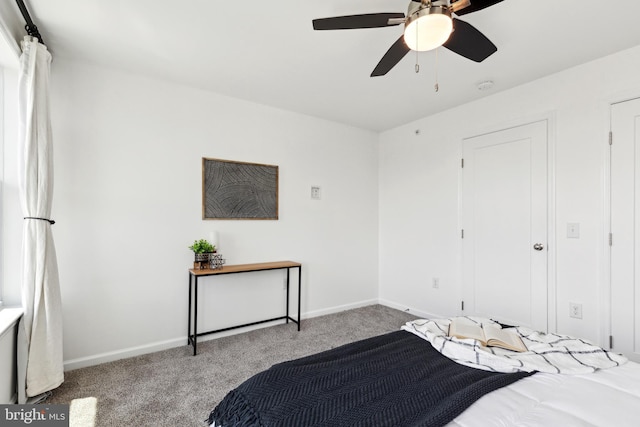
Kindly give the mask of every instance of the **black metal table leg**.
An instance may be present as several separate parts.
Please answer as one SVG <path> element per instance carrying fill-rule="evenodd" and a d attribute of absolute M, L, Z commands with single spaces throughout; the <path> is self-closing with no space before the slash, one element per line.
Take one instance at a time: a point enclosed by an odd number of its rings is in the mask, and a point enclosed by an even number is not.
<path fill-rule="evenodd" d="M 287 268 L 286 271 L 286 323 L 289 323 L 289 274 L 290 268 Z"/>
<path fill-rule="evenodd" d="M 195 357 L 197 350 L 197 327 L 198 315 L 197 310 L 198 312 L 198 278 L 199 277 L 195 276 L 194 281 L 194 328 L 193 341 L 192 339 L 193 345 L 193 354 Z"/>
<path fill-rule="evenodd" d="M 302 277 L 301 269 L 302 269 L 301 265 L 297 267 L 299 271 L 298 278 L 298 318 L 297 316 L 298 322 L 298 331 L 300 331 L 301 321 L 301 275 Z"/>
<path fill-rule="evenodd" d="M 191 344 L 190 343 L 191 335 L 191 318 L 192 300 L 191 289 L 192 277 L 191 273 L 189 273 L 188 292 L 189 292 L 188 303 L 188 330 L 187 341 L 188 339 L 187 345 Z"/>

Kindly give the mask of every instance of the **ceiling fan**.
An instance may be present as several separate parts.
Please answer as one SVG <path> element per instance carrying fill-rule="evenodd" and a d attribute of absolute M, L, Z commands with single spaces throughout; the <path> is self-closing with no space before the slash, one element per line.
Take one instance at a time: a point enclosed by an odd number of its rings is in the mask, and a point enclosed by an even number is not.
<path fill-rule="evenodd" d="M 372 72 L 371 77 L 386 75 L 410 50 L 425 51 L 442 46 L 462 56 L 477 62 L 481 62 L 497 51 L 497 47 L 485 36 L 472 25 L 453 16 L 459 16 L 480 10 L 501 2 L 503 0 L 411 0 L 406 17 L 403 13 L 375 13 L 332 17 L 313 20 L 313 29 L 318 30 L 330 30 L 372 28 L 392 26 L 404 24 L 404 33 L 389 49 Z"/>

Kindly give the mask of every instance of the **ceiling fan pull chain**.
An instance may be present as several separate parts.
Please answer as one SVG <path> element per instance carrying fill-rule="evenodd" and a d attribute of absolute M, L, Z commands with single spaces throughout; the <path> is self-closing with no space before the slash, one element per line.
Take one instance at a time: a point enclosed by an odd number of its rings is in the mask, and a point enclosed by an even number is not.
<path fill-rule="evenodd" d="M 435 67 L 435 82 L 434 89 L 436 93 L 439 92 L 438 73 L 438 56 L 439 48 L 436 48 L 435 51 L 436 56 Z"/>
<path fill-rule="evenodd" d="M 416 74 L 419 73 L 420 68 L 418 60 L 419 60 L 419 52 L 417 49 L 415 52 L 416 56 L 415 71 Z M 418 42 L 418 37 L 419 29 L 418 27 L 416 30 L 416 46 Z"/>

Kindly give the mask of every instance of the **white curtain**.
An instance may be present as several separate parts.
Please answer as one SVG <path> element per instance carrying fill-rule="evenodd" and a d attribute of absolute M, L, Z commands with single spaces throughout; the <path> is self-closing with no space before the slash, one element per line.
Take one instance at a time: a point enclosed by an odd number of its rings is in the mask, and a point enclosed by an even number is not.
<path fill-rule="evenodd" d="M 49 104 L 49 82 L 51 55 L 43 44 L 38 43 L 37 39 L 28 36 L 23 39 L 19 81 L 19 188 L 24 219 L 22 254 L 22 302 L 24 311 L 22 331 L 26 348 L 26 396 L 33 397 L 58 387 L 63 381 L 62 309 L 56 256 L 50 221 L 53 187 L 53 159 Z"/>

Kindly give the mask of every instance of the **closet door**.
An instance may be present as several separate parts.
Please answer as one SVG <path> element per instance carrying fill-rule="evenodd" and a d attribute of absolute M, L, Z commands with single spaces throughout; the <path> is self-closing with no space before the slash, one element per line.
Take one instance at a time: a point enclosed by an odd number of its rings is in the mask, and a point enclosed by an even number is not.
<path fill-rule="evenodd" d="M 547 332 L 547 240 L 548 196 L 547 173 L 547 121 L 545 120 L 463 140 L 462 198 L 463 250 L 463 314 L 489 317 L 506 323 L 523 325 Z"/>
<path fill-rule="evenodd" d="M 611 128 L 612 134 L 611 157 L 611 244 L 611 332 L 614 351 L 623 353 L 632 360 L 640 361 L 640 145 L 640 98 L 612 105 L 611 110 Z"/>

